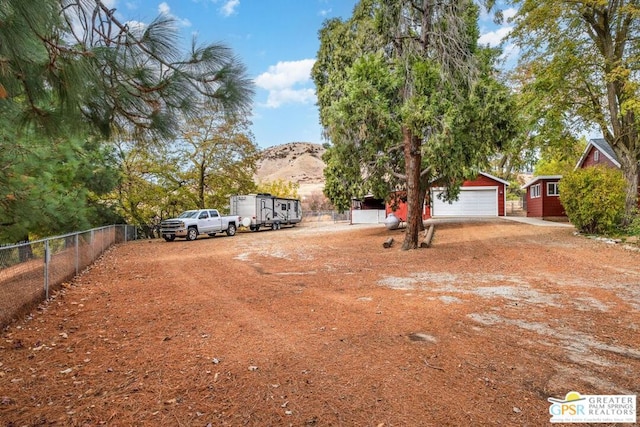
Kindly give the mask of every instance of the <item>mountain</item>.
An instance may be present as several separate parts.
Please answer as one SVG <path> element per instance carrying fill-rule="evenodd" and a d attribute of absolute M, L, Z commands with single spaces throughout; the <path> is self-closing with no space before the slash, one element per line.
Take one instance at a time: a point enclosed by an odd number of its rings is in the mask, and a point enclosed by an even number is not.
<path fill-rule="evenodd" d="M 294 142 L 270 147 L 263 150 L 257 164 L 257 171 L 255 177 L 256 182 L 274 181 L 281 179 L 285 181 L 295 182 L 299 184 L 299 196 L 303 198 L 316 194 L 321 194 L 324 186 L 324 179 L 323 170 L 325 165 L 322 159 L 325 148 L 319 144 L 300 142 Z"/>

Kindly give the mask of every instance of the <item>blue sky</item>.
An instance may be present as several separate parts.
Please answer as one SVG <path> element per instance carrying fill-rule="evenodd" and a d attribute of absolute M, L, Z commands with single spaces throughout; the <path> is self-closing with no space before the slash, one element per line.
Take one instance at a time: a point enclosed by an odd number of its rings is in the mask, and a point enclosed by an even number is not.
<path fill-rule="evenodd" d="M 346 20 L 350 17 L 357 0 L 110 0 L 103 2 L 116 9 L 118 17 L 126 21 L 149 22 L 159 14 L 171 15 L 179 24 L 185 43 L 189 42 L 194 33 L 200 43 L 221 42 L 229 46 L 247 67 L 249 77 L 255 80 L 256 89 L 251 120 L 256 143 L 261 148 L 292 142 L 323 143 L 313 82 L 310 78 L 310 71 L 319 47 L 318 32 L 326 19 L 338 17 Z M 508 32 L 509 26 L 496 27 L 489 15 L 483 14 L 480 22 L 482 44 L 497 45 Z M 512 48 L 506 47 L 505 52 L 513 53 Z M 505 15 L 510 16 L 513 12 L 507 11 Z"/>

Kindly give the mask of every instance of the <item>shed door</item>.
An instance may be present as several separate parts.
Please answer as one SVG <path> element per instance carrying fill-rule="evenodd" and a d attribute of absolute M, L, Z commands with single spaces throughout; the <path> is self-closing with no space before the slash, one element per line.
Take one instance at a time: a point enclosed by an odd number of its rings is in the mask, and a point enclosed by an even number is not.
<path fill-rule="evenodd" d="M 437 197 L 442 191 L 437 189 L 432 190 L 432 216 L 498 216 L 498 210 L 497 187 L 479 187 L 475 188 L 471 187 L 461 188 L 459 199 L 450 204 L 441 200 Z"/>

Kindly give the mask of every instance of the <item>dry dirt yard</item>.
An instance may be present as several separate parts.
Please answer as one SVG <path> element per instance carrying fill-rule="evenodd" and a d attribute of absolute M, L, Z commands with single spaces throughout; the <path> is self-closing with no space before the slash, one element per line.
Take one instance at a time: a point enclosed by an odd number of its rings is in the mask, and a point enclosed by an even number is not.
<path fill-rule="evenodd" d="M 3 332 L 0 347 L 0 418 L 2 425 L 119 426 L 472 426 L 483 425 L 536 426 L 549 425 L 549 397 L 563 398 L 571 390 L 586 394 L 640 394 L 640 253 L 573 235 L 573 229 L 538 227 L 501 220 L 438 225 L 432 248 L 406 252 L 399 249 L 403 231 L 388 231 L 382 226 L 300 226 L 295 228 L 199 239 L 193 242 L 138 241 L 115 247 L 73 283 L 65 286 L 52 300 Z M 382 243 L 391 235 L 397 240 L 391 249 L 383 249 Z"/>

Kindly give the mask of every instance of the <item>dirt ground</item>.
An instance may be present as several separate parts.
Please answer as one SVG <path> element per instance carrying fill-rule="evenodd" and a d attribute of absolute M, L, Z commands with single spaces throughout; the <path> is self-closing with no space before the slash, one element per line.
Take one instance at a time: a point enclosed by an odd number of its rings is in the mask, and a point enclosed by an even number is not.
<path fill-rule="evenodd" d="M 438 225 L 432 248 L 401 252 L 402 230 L 389 231 L 383 226 L 310 226 L 168 243 L 160 240 L 131 242 L 109 250 L 95 265 L 23 320 L 3 331 L 0 343 L 0 418 L 2 426 L 45 425 L 76 426 L 467 426 L 490 425 L 521 426 L 549 425 L 549 397 L 563 398 L 570 390 L 585 394 L 640 394 L 640 253 L 572 234 L 572 228 L 547 228 L 499 220 Z M 390 249 L 381 246 L 390 235 L 397 240 Z"/>

